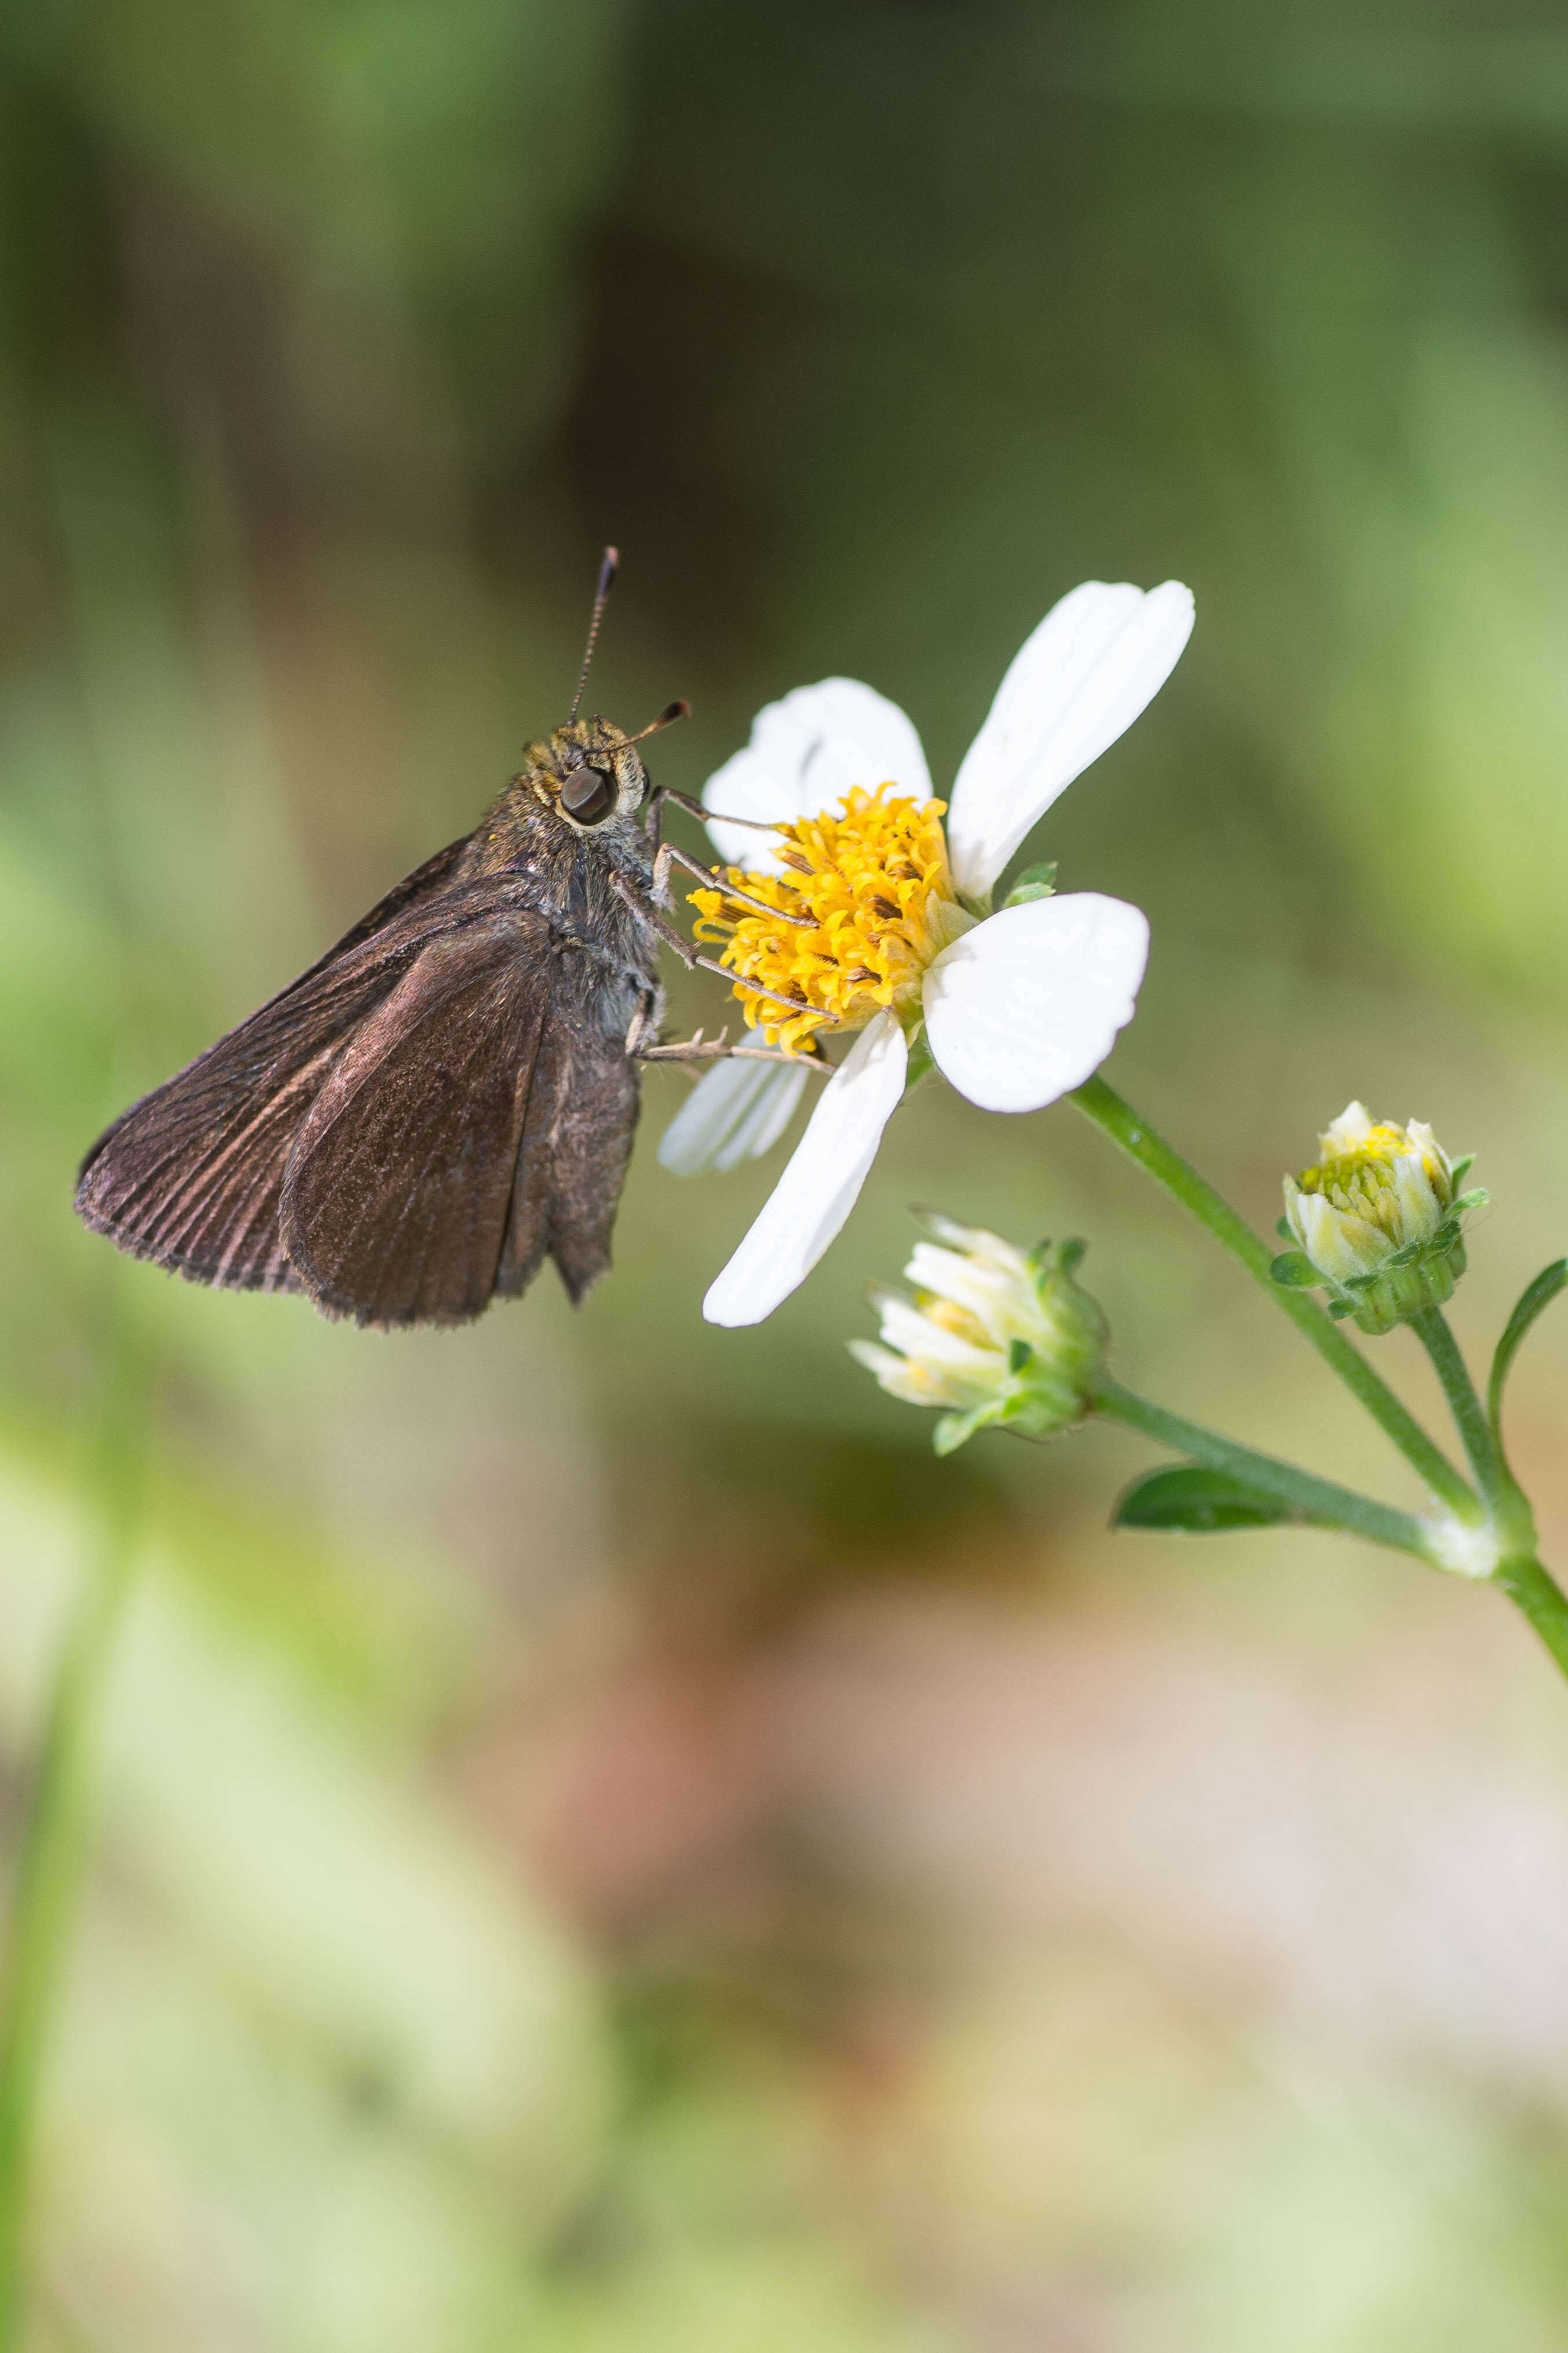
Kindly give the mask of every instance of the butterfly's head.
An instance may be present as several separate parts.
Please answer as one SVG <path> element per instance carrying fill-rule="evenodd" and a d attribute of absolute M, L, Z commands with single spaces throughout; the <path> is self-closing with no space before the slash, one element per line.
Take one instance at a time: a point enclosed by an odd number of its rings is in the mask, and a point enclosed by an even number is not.
<path fill-rule="evenodd" d="M 641 807 L 648 790 L 648 774 L 627 735 L 613 722 L 596 717 L 571 722 L 556 730 L 550 739 L 541 781 L 553 798 L 561 815 L 577 830 L 592 831 L 616 816 L 630 816 Z"/>
<path fill-rule="evenodd" d="M 553 732 L 534 774 L 565 820 L 579 831 L 593 831 L 616 817 L 628 818 L 640 808 L 649 790 L 649 777 L 636 746 L 649 735 L 687 714 L 688 705 L 680 702 L 668 706 L 652 724 L 630 737 L 614 723 L 598 716 L 569 722 Z"/>

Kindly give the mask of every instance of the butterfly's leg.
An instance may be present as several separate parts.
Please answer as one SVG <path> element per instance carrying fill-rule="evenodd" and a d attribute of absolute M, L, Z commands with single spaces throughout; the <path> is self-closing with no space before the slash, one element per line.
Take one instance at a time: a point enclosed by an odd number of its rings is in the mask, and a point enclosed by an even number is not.
<path fill-rule="evenodd" d="M 626 1032 L 625 1049 L 628 1057 L 636 1057 L 643 1050 L 643 1041 L 650 1032 L 657 1034 L 657 1024 L 655 1017 L 656 995 L 652 989 L 643 991 Z"/>
<path fill-rule="evenodd" d="M 647 896 L 633 890 L 623 876 L 616 873 L 611 876 L 612 886 L 656 931 L 661 939 L 675 950 L 689 968 L 701 968 L 715 974 L 736 987 L 744 988 L 796 1014 L 805 1009 L 805 999 L 785 997 L 747 978 L 740 977 L 718 962 L 696 951 L 664 913 Z"/>
<path fill-rule="evenodd" d="M 612 887 L 642 917 L 651 924 L 660 938 L 677 953 L 689 968 L 692 968 L 702 960 L 665 913 L 643 892 L 635 889 L 621 874 L 613 872 L 610 878 Z"/>
<path fill-rule="evenodd" d="M 816 928 L 812 918 L 773 906 L 726 881 L 721 870 L 706 868 L 672 845 L 667 842 L 660 847 L 654 863 L 653 886 L 655 895 L 665 901 L 668 892 L 668 874 L 671 864 L 679 864 L 687 872 L 758 913 L 797 928 Z"/>
<path fill-rule="evenodd" d="M 651 795 L 645 824 L 649 838 L 657 844 L 662 843 L 662 821 L 665 804 L 671 802 L 700 820 L 706 823 L 710 818 L 721 817 L 723 822 L 760 831 L 774 832 L 777 828 L 773 822 L 726 816 L 707 809 L 700 800 L 668 786 L 657 786 Z"/>
<path fill-rule="evenodd" d="M 637 1048 L 638 1059 L 689 1062 L 703 1062 L 723 1059 L 759 1059 L 803 1067 L 824 1078 L 831 1076 L 835 1067 L 825 1057 L 807 1049 L 797 1051 L 763 1047 L 727 1044 L 725 1030 L 714 1040 L 705 1040 L 700 1029 L 690 1039 Z"/>

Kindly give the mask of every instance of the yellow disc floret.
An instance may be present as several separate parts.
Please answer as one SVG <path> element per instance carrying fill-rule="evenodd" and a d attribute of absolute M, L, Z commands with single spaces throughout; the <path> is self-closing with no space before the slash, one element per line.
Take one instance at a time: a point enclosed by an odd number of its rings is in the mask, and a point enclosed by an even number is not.
<path fill-rule="evenodd" d="M 1380 1229 L 1393 1248 L 1434 1230 L 1447 1208 L 1452 1192 L 1450 1166 L 1427 1124 L 1416 1121 L 1405 1127 L 1387 1122 L 1373 1122 L 1359 1103 L 1352 1103 L 1321 1138 L 1321 1164 L 1302 1172 L 1297 1180 L 1301 1194 L 1321 1196 L 1335 1211 L 1355 1217 Z"/>
<path fill-rule="evenodd" d="M 721 888 L 696 890 L 689 897 L 699 912 L 697 938 L 721 946 L 720 962 L 736 976 L 735 996 L 743 1003 L 747 1022 L 786 1049 L 801 1050 L 823 1026 L 861 1028 L 885 1008 L 907 1020 L 919 1010 L 922 976 L 936 955 L 976 920 L 959 905 L 950 871 L 940 800 L 916 801 L 884 783 L 874 791 L 852 789 L 839 811 L 783 824 L 776 828 L 783 877 L 726 869 L 728 883 L 778 913 L 772 920 Z"/>

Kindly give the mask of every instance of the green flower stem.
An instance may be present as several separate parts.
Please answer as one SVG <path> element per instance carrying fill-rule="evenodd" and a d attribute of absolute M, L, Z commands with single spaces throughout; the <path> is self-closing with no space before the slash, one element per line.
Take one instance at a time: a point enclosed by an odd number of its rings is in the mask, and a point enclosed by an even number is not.
<path fill-rule="evenodd" d="M 1262 1453 L 1170 1412 L 1126 1389 L 1104 1370 L 1096 1378 L 1092 1391 L 1094 1409 L 1191 1459 L 1241 1480 L 1278 1500 L 1299 1521 L 1340 1530 L 1432 1561 L 1426 1529 L 1416 1518 Z"/>
<path fill-rule="evenodd" d="M 1534 1556 L 1521 1554 L 1502 1560 L 1489 1580 L 1505 1591 L 1535 1630 L 1564 1677 L 1568 1679 L 1568 1599 Z"/>
<path fill-rule="evenodd" d="M 1431 1306 L 1410 1319 L 1413 1329 L 1426 1348 L 1438 1376 L 1457 1429 L 1491 1516 L 1501 1525 L 1506 1542 L 1524 1500 L 1505 1467 L 1491 1427 L 1451 1328 L 1440 1307 Z M 1533 1543 L 1533 1529 L 1527 1527 L 1522 1531 L 1527 1543 Z"/>
<path fill-rule="evenodd" d="M 1481 1503 L 1464 1478 L 1341 1329 L 1307 1293 L 1274 1283 L 1268 1277 L 1273 1253 L 1222 1197 L 1097 1074 L 1073 1092 L 1069 1099 L 1150 1175 L 1248 1271 L 1373 1417 L 1432 1493 L 1456 1517 L 1476 1525 L 1486 1516 Z"/>
<path fill-rule="evenodd" d="M 0 2353 L 15 2353 L 25 2328 L 29 2181 L 40 2085 L 89 1850 L 101 1706 L 132 1578 L 141 1488 L 143 1362 L 128 1343 L 117 1314 L 96 1438 L 93 1472 L 98 1523 L 79 1599 L 56 1674 L 16 1861 L 0 2020 Z"/>

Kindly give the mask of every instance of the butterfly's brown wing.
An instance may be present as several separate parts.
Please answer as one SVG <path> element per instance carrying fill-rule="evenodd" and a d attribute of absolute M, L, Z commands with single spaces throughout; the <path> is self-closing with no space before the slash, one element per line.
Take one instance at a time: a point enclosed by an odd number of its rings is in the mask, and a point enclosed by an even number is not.
<path fill-rule="evenodd" d="M 299 1132 L 282 1184 L 281 1232 L 288 1257 L 322 1312 L 383 1326 L 468 1321 L 498 1293 L 518 1293 L 551 1252 L 576 1300 L 604 1271 L 637 1116 L 637 1077 L 620 1039 L 605 1034 L 595 1018 L 594 968 L 582 949 L 553 933 L 542 915 L 517 906 L 429 944 L 394 991 L 351 1037 Z"/>
<path fill-rule="evenodd" d="M 611 1234 L 632 1151 L 640 1103 L 637 1071 L 613 1024 L 607 1034 L 595 1001 L 593 971 L 576 951 L 558 949 L 560 977 L 542 1030 L 521 1142 L 510 1219 L 495 1285 L 498 1295 L 517 1296 L 525 1289 L 547 1253 L 552 1256 L 575 1304 L 609 1269 Z"/>
<path fill-rule="evenodd" d="M 86 1222 L 132 1254 L 153 1260 L 192 1280 L 226 1287 L 283 1290 L 301 1287 L 281 1248 L 279 1214 L 283 1171 L 300 1124 L 349 1035 L 391 991 L 435 933 L 494 901 L 494 884 L 447 885 L 460 842 L 426 862 L 310 970 L 164 1084 L 130 1107 L 95 1143 L 80 1168 L 75 1205 Z"/>
<path fill-rule="evenodd" d="M 86 1221 L 124 1248 L 201 1282 L 307 1293 L 324 1313 L 385 1326 L 471 1319 L 498 1293 L 516 1296 L 552 1254 L 574 1301 L 604 1272 L 637 1113 L 637 1080 L 614 1013 L 622 989 L 583 944 L 560 933 L 502 877 L 419 890 L 426 868 L 289 989 L 113 1124 L 84 1163 L 76 1202 Z"/>

